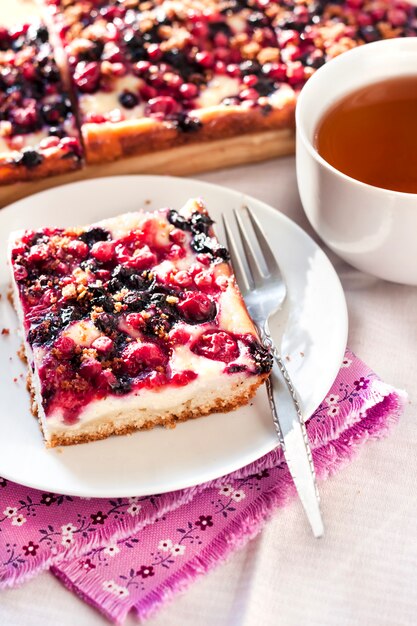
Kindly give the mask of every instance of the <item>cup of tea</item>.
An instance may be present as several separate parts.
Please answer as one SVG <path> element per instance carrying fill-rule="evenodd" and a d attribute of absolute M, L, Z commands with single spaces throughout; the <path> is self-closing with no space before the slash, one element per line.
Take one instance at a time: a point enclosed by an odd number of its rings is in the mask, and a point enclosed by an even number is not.
<path fill-rule="evenodd" d="M 417 286 L 417 38 L 387 40 L 364 45 L 344 53 L 323 66 L 310 78 L 300 93 L 296 110 L 296 164 L 298 185 L 302 203 L 310 223 L 324 242 L 337 254 L 356 268 L 387 280 Z"/>

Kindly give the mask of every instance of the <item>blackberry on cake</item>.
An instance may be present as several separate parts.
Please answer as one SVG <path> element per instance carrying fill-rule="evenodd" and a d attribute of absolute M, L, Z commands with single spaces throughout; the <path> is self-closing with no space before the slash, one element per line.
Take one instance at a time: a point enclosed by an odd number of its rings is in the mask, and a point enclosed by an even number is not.
<path fill-rule="evenodd" d="M 122 215 L 82 228 L 45 228 L 35 231 L 21 231 L 11 235 L 9 252 L 14 284 L 14 301 L 19 316 L 30 374 L 32 395 L 47 446 L 74 444 L 161 425 L 170 427 L 181 421 L 219 411 L 228 411 L 247 403 L 271 371 L 271 356 L 261 344 L 247 312 L 229 265 L 227 250 L 220 245 L 212 230 L 212 222 L 201 201 L 191 200 L 180 211 L 165 209 L 151 213 L 141 211 Z"/>

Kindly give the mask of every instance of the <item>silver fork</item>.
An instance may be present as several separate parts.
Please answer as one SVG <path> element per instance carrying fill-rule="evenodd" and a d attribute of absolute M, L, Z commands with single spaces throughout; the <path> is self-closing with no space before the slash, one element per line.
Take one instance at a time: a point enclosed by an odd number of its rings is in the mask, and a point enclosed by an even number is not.
<path fill-rule="evenodd" d="M 319 504 L 320 500 L 316 483 L 314 465 L 298 397 L 282 358 L 277 349 L 271 336 L 269 325 L 271 318 L 281 309 L 287 293 L 286 285 L 273 252 L 257 219 L 247 206 L 245 208 L 260 250 L 255 250 L 247 228 L 242 218 L 243 209 L 234 213 L 246 261 L 246 266 L 237 245 L 231 228 L 225 216 L 222 216 L 227 243 L 236 278 L 249 313 L 257 328 L 263 344 L 270 349 L 274 357 L 273 368 L 270 377 L 267 381 L 267 391 L 274 423 L 285 458 L 294 483 L 315 537 L 323 536 L 324 529 Z"/>

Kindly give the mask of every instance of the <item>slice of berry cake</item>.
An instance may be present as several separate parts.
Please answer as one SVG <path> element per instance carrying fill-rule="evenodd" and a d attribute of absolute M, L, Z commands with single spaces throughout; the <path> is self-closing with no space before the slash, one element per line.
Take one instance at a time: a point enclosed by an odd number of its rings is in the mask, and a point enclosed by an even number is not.
<path fill-rule="evenodd" d="M 47 446 L 74 444 L 161 425 L 172 427 L 176 422 L 218 411 L 228 411 L 248 402 L 270 371 L 271 357 L 261 344 L 246 310 L 228 262 L 228 254 L 213 235 L 212 222 L 200 201 L 191 200 L 180 211 L 165 209 L 152 213 L 140 212 L 126 214 L 83 228 L 51 228 L 13 233 L 10 239 L 10 257 L 14 288 L 14 301 L 21 323 L 34 403 Z"/>
<path fill-rule="evenodd" d="M 81 164 L 81 146 L 78 132 L 69 97 L 65 91 L 49 40 L 48 30 L 44 24 L 39 23 L 25 24 L 10 30 L 0 27 L 0 184 L 12 183 L 66 172 L 79 168 Z"/>

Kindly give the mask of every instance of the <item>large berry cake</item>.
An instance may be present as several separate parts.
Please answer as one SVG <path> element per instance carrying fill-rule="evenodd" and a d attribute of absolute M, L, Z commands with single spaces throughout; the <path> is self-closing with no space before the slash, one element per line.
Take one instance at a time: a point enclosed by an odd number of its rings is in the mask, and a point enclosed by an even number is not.
<path fill-rule="evenodd" d="M 29 379 L 34 403 L 47 446 L 74 444 L 160 425 L 174 426 L 176 422 L 218 411 L 228 411 L 248 402 L 271 369 L 271 357 L 260 343 L 228 264 L 228 254 L 213 234 L 211 221 L 201 201 L 188 201 L 180 211 L 165 209 L 152 213 L 129 213 L 82 228 L 65 229 L 51 228 L 13 233 L 10 240 L 10 258 L 13 276 L 15 306 L 19 314 L 30 375 Z"/>
<path fill-rule="evenodd" d="M 77 118 L 87 163 L 100 163 L 138 154 L 168 149 L 183 144 L 213 140 L 274 129 L 293 128 L 297 94 L 307 79 L 326 61 L 355 46 L 385 38 L 415 36 L 417 31 L 417 8 L 402 0 L 42 0 L 46 25 L 23 25 L 10 30 L 0 29 L 0 184 L 58 173 L 80 166 L 81 149 L 73 123 Z M 62 76 L 72 97 L 72 106 L 66 96 Z M 60 75 L 54 59 L 59 59 Z"/>

